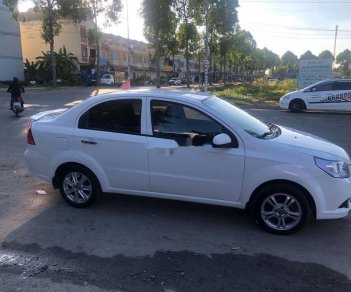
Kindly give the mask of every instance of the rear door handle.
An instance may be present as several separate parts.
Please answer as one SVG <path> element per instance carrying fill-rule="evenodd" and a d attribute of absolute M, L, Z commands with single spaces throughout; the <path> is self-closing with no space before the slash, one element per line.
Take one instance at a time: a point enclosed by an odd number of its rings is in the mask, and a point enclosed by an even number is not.
<path fill-rule="evenodd" d="M 81 143 L 86 144 L 92 145 L 96 145 L 97 143 L 98 142 L 83 140 L 81 140 Z"/>

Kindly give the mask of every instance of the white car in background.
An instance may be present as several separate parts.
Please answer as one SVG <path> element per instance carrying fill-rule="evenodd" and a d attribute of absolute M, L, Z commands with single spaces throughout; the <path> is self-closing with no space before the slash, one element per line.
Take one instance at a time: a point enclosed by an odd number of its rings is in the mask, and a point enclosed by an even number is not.
<path fill-rule="evenodd" d="M 100 84 L 103 85 L 114 85 L 115 82 L 114 77 L 112 74 L 103 74 L 100 79 Z"/>
<path fill-rule="evenodd" d="M 181 85 L 182 83 L 182 82 L 181 78 L 177 77 L 173 77 L 175 78 L 171 78 L 168 83 L 170 84 L 168 85 Z"/>
<path fill-rule="evenodd" d="M 55 188 L 59 188 L 63 199 L 73 207 L 86 207 L 92 204 L 101 192 L 154 197 L 250 209 L 258 222 L 265 230 L 278 234 L 289 234 L 303 227 L 311 214 L 318 219 L 335 219 L 347 216 L 351 209 L 351 199 L 350 158 L 343 149 L 327 141 L 313 136 L 272 124 L 263 123 L 245 112 L 215 96 L 184 91 L 154 90 L 120 92 L 93 97 L 67 110 L 43 112 L 33 116 L 27 132 L 28 145 L 24 155 L 30 174 L 52 183 Z"/>
<path fill-rule="evenodd" d="M 321 110 L 325 111 L 330 110 L 347 111 L 351 111 L 351 79 L 334 79 L 330 80 L 326 80 L 318 82 L 298 91 L 291 92 L 285 95 L 280 99 L 279 104 L 280 108 L 284 109 L 288 109 L 294 112 L 301 112 L 304 110 Z"/>

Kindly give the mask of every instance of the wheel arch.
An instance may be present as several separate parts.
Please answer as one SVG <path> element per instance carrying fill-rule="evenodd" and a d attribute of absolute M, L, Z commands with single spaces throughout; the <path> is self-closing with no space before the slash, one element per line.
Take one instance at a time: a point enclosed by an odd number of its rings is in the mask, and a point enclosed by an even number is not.
<path fill-rule="evenodd" d="M 245 209 L 253 209 L 250 207 L 253 207 L 256 200 L 260 192 L 266 187 L 281 184 L 288 184 L 293 186 L 297 188 L 305 195 L 307 200 L 309 204 L 309 206 L 312 211 L 313 217 L 316 218 L 316 205 L 314 200 L 312 196 L 308 190 L 299 184 L 295 182 L 287 180 L 283 180 L 279 179 L 281 180 L 273 180 L 265 182 L 258 186 L 252 193 L 249 200 L 246 205 Z"/>
<path fill-rule="evenodd" d="M 53 178 L 52 179 L 52 184 L 55 189 L 59 188 L 59 179 L 62 173 L 67 169 L 77 166 L 81 167 L 85 169 L 91 173 L 95 178 L 97 182 L 100 189 L 101 191 L 101 184 L 99 179 L 96 175 L 91 169 L 84 165 L 80 163 L 74 162 L 67 162 L 58 166 L 55 172 L 55 174 Z"/>

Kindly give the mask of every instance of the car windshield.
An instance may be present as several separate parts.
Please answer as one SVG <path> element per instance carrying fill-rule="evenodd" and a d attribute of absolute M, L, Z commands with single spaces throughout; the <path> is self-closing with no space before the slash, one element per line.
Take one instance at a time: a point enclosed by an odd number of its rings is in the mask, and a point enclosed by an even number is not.
<path fill-rule="evenodd" d="M 106 75 L 106 74 L 101 77 L 107 79 L 110 78 L 110 75 Z"/>
<path fill-rule="evenodd" d="M 214 110 L 221 116 L 228 120 L 232 123 L 237 125 L 249 134 L 253 136 L 258 138 L 262 138 L 266 137 L 272 133 L 270 126 L 253 117 L 244 111 L 225 101 L 219 98 L 215 97 L 211 97 L 204 100 L 203 103 L 210 108 Z"/>

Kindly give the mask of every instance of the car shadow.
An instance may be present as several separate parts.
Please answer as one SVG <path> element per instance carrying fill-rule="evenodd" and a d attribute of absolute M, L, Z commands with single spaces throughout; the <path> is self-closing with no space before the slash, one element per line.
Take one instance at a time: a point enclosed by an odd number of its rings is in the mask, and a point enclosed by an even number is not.
<path fill-rule="evenodd" d="M 351 231 L 349 219 L 333 221 L 316 222 L 312 220 L 303 230 L 290 236 L 278 236 L 267 233 L 258 228 L 251 219 L 241 210 L 230 208 L 150 198 L 109 194 L 105 194 L 90 208 L 82 209 L 70 207 L 62 200 L 56 191 L 50 190 L 48 194 L 50 203 L 41 213 L 25 222 L 6 236 L 5 243 L 31 244 L 35 243 L 42 247 L 58 247 L 74 252 L 82 252 L 103 257 L 110 257 L 120 254 L 128 256 L 139 256 L 152 255 L 159 250 L 181 251 L 185 250 L 210 255 L 214 253 L 238 252 L 248 254 L 265 253 L 279 256 L 283 256 L 301 261 L 313 261 L 322 258 L 328 262 L 328 258 L 333 258 L 333 253 L 340 253 L 340 245 L 335 244 L 335 237 L 340 242 L 349 242 L 349 235 Z"/>

